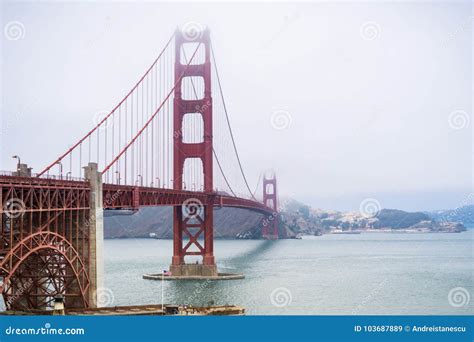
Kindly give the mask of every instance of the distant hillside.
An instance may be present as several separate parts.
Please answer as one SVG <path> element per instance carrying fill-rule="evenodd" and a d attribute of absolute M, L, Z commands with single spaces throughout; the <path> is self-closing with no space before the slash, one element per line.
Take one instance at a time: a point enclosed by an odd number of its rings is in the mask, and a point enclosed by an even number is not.
<path fill-rule="evenodd" d="M 467 205 L 459 208 L 448 210 L 440 210 L 428 212 L 425 213 L 433 219 L 439 222 L 446 221 L 453 221 L 462 223 L 466 226 L 472 227 L 474 224 L 474 205 Z"/>
<path fill-rule="evenodd" d="M 105 238 L 126 238 L 149 237 L 150 233 L 154 233 L 159 238 L 172 238 L 172 207 L 156 207 L 154 208 L 143 208 L 133 215 L 122 215 L 107 217 L 111 212 L 107 212 L 104 221 L 104 232 Z M 215 238 L 235 238 L 240 234 L 247 231 L 252 231 L 259 232 L 262 223 L 263 215 L 249 210 L 234 208 L 220 208 L 214 210 Z M 255 236 L 256 239 L 261 236 Z"/>
<path fill-rule="evenodd" d="M 457 232 L 465 230 L 464 225 L 456 222 L 473 222 L 473 206 L 464 207 L 459 210 L 432 212 L 434 213 L 409 212 L 393 209 L 382 209 L 375 217 L 365 217 L 357 212 L 344 212 L 315 209 L 297 201 L 290 199 L 282 201 L 280 211 L 281 223 L 279 228 L 280 236 L 286 238 L 293 238 L 299 235 L 317 235 L 340 231 L 379 231 L 386 230 L 430 232 Z M 114 212 L 106 211 L 104 234 L 106 238 L 134 238 L 149 237 L 152 233 L 158 238 L 172 238 L 172 207 L 157 207 L 155 208 L 143 208 L 132 215 L 107 216 Z M 216 208 L 214 212 L 215 238 L 235 239 L 261 239 L 264 220 L 264 215 L 249 210 L 233 208 Z"/>
<path fill-rule="evenodd" d="M 382 209 L 373 217 L 366 217 L 357 212 L 349 212 L 327 211 L 319 209 L 315 209 L 294 200 L 287 200 L 282 212 L 282 218 L 286 225 L 294 232 L 298 234 L 313 234 L 317 235 L 337 231 L 399 230 L 429 232 L 458 232 L 466 229 L 463 225 L 455 222 L 449 221 L 438 222 L 425 213 L 419 212 L 409 212 L 393 209 Z"/>

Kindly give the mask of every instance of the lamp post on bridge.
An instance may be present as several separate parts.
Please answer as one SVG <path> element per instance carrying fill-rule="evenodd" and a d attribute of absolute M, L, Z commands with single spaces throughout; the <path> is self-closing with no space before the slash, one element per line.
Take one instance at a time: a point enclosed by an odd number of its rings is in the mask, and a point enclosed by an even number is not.
<path fill-rule="evenodd" d="M 119 171 L 115 171 L 116 176 L 117 175 L 116 179 L 117 183 L 117 185 L 120 185 L 121 177 L 120 178 L 120 173 Z"/>
<path fill-rule="evenodd" d="M 12 157 L 13 159 L 17 159 L 17 173 L 20 169 L 20 162 L 21 164 L 20 157 L 17 155 L 13 155 Z"/>
<path fill-rule="evenodd" d="M 56 163 L 59 167 L 59 178 L 62 179 L 63 177 L 62 178 L 63 170 L 63 166 L 61 162 L 62 161 L 59 161 Z"/>

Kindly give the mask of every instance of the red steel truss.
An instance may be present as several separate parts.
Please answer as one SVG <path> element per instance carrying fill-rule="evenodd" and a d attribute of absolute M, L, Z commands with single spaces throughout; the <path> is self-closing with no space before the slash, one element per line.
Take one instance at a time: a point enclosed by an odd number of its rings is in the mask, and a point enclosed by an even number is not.
<path fill-rule="evenodd" d="M 89 295 L 89 245 L 88 228 L 90 208 L 90 186 L 88 182 L 24 177 L 0 176 L 0 276 L 3 280 L 0 287 L 8 309 L 28 309 L 48 306 L 57 294 L 64 294 L 67 307 L 87 307 Z M 111 210 L 118 209 L 129 209 L 134 210 L 148 206 L 173 206 L 183 222 L 180 238 L 188 240 L 181 247 L 182 255 L 196 255 L 201 256 L 206 254 L 206 246 L 202 246 L 198 241 L 199 235 L 203 233 L 205 224 L 203 210 L 215 206 L 245 208 L 269 215 L 273 213 L 272 209 L 260 202 L 211 192 L 211 193 L 109 184 L 103 184 L 103 208 Z"/>
<path fill-rule="evenodd" d="M 97 285 L 96 248 L 95 222 L 99 199 L 96 190 L 102 186 L 102 208 L 108 210 L 137 209 L 148 206 L 174 206 L 172 268 L 177 271 L 186 269 L 185 256 L 200 256 L 210 275 L 217 275 L 213 250 L 213 208 L 221 206 L 251 209 L 265 215 L 263 237 L 278 238 L 276 179 L 264 179 L 264 203 L 257 202 L 249 188 L 240 162 L 228 118 L 227 122 L 241 173 L 253 200 L 236 197 L 226 178 L 213 147 L 213 102 L 211 91 L 211 49 L 209 29 L 197 35 L 184 35 L 179 29 L 174 36 L 174 80 L 158 100 L 156 94 L 161 92 L 156 78 L 162 71 L 168 76 L 166 48 L 173 45 L 171 39 L 152 65 L 119 104 L 87 134 L 35 177 L 0 176 L 0 289 L 8 309 L 33 309 L 49 307 L 57 294 L 64 295 L 66 308 L 86 307 L 95 304 L 93 290 Z M 173 153 L 168 153 L 171 141 L 164 140 L 167 158 L 172 154 L 172 160 L 159 158 L 163 171 L 160 177 L 154 167 L 153 159 L 159 155 L 152 150 L 156 143 L 154 136 L 155 119 L 166 113 L 165 105 L 171 97 L 174 102 L 172 106 L 173 128 L 172 140 Z M 186 191 L 184 169 L 186 159 L 200 159 L 202 166 L 202 191 Z M 99 172 L 95 183 L 73 178 L 72 164 L 76 161 L 80 174 L 84 165 L 82 152 L 87 143 L 89 164 L 103 165 L 101 185 Z M 183 121 L 190 113 L 202 117 L 203 132 L 201 141 L 189 143 L 183 140 Z M 182 93 L 183 83 L 197 77 L 203 78 L 203 97 L 191 100 Z M 214 189 L 213 162 L 214 157 L 232 196 Z M 122 121 L 122 114 L 133 108 L 137 118 L 139 94 L 142 120 L 128 133 L 126 116 Z M 187 63 L 183 47 L 188 43 L 198 45 Z M 97 147 L 96 159 L 105 158 L 91 163 L 91 138 L 94 134 Z M 60 173 L 57 178 L 48 178 L 56 165 Z M 70 170 L 63 177 L 63 164 L 69 164 Z M 196 55 L 203 57 L 203 61 L 192 63 Z M 99 154 L 99 145 L 108 147 Z M 162 186 L 173 182 L 173 189 Z M 143 150 L 145 144 L 145 156 L 137 154 Z M 147 94 L 144 106 L 144 84 Z M 217 81 L 223 101 L 218 74 Z M 121 146 L 115 154 L 114 145 Z M 172 172 L 167 171 L 172 163 Z M 147 152 L 150 143 L 151 154 Z M 216 104 L 216 114 L 220 110 Z M 223 102 L 226 118 L 227 111 Z M 123 120 L 125 127 L 120 126 Z"/>
<path fill-rule="evenodd" d="M 83 307 L 88 305 L 89 289 L 88 271 L 89 257 L 89 243 L 87 225 L 89 214 L 89 183 L 21 177 L 11 177 L 1 176 L 0 181 L 0 242 L 0 276 L 2 280 L 0 286 L 7 309 L 22 309 L 47 307 L 57 294 L 64 294 L 67 307 Z"/>

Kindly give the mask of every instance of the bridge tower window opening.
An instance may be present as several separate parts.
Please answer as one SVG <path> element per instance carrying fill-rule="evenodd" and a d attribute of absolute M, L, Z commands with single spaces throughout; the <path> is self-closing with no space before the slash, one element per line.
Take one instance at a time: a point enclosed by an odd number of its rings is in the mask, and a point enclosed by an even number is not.
<path fill-rule="evenodd" d="M 190 191 L 203 191 L 204 182 L 203 165 L 201 158 L 187 158 L 184 163 L 183 172 L 183 180 L 182 189 Z"/>
<path fill-rule="evenodd" d="M 181 130 L 182 132 L 182 143 L 200 143 L 204 142 L 204 127 L 202 115 L 201 113 L 188 113 L 184 115 L 183 122 Z"/>

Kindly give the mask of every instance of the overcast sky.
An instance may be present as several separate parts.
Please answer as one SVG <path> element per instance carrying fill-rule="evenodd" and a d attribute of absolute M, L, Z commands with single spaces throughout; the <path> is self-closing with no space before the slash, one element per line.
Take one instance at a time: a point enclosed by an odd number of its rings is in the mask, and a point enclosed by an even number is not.
<path fill-rule="evenodd" d="M 193 22 L 210 28 L 231 119 L 242 160 L 251 184 L 255 184 L 260 173 L 266 169 L 273 168 L 278 176 L 280 195 L 293 197 L 316 207 L 328 209 L 357 210 L 364 198 L 375 198 L 383 207 L 411 210 L 453 208 L 465 203 L 472 190 L 472 13 L 471 2 L 413 3 L 263 3 L 259 4 L 113 3 L 92 4 L 87 2 L 34 4 L 2 2 L 2 89 L 1 170 L 13 170 L 16 162 L 10 156 L 17 154 L 38 172 L 93 126 L 93 114 L 105 108 L 113 108 L 153 60 L 177 26 Z M 21 23 L 19 39 L 6 31 L 11 22 Z"/>

